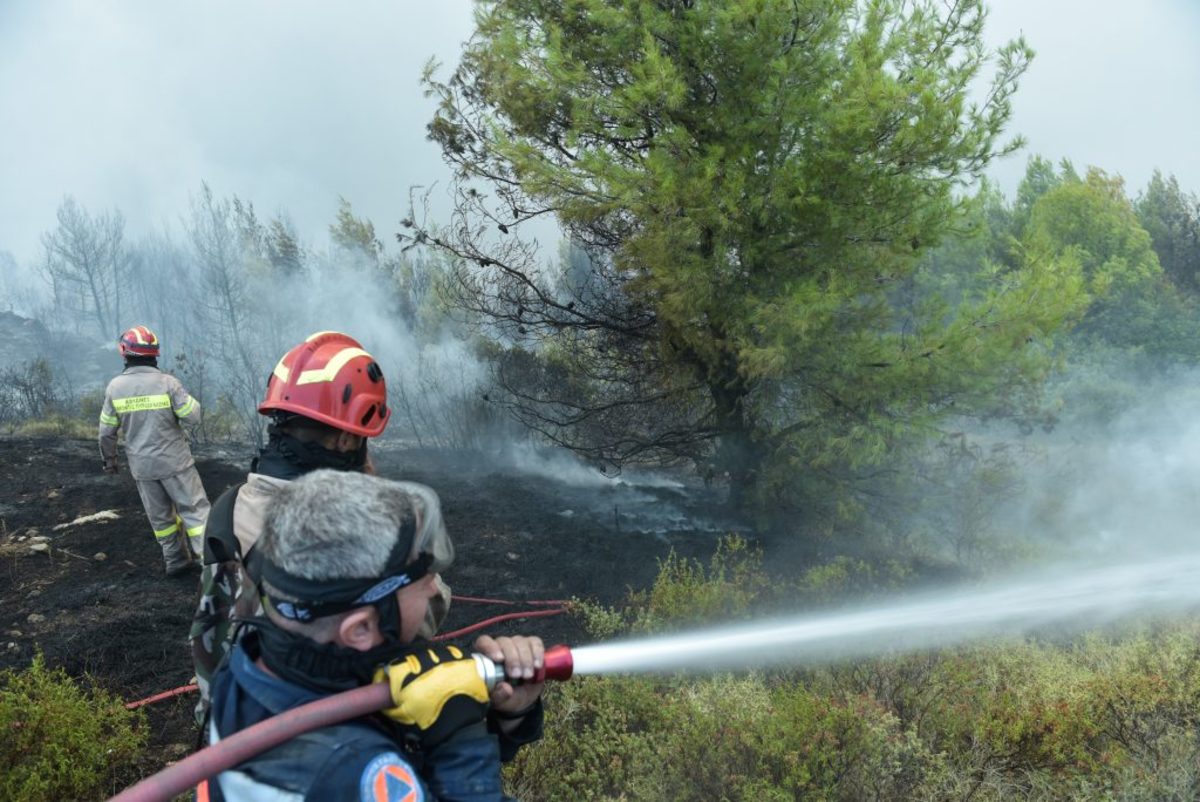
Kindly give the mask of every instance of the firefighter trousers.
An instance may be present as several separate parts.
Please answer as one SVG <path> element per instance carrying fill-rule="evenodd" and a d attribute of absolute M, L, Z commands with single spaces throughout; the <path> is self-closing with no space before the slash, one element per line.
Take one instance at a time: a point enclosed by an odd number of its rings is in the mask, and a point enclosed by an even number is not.
<path fill-rule="evenodd" d="M 156 539 L 162 549 L 167 571 L 171 572 L 185 566 L 194 554 L 199 558 L 203 553 L 203 535 L 210 507 L 203 485 L 195 467 L 191 466 L 177 474 L 158 480 L 136 480 L 138 491 Z"/>

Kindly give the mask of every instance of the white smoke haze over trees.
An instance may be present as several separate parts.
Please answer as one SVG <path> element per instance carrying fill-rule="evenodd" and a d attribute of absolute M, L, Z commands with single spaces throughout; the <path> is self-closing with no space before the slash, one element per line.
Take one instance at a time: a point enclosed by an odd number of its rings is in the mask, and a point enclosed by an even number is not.
<path fill-rule="evenodd" d="M 629 300 L 607 269 L 622 262 L 623 221 L 575 226 L 573 246 L 558 243 L 558 227 L 537 216 L 512 236 L 497 230 L 512 219 L 486 217 L 425 134 L 440 98 L 423 96 L 422 68 L 430 57 L 443 63 L 433 80 L 450 77 L 472 32 L 471 3 L 461 0 L 414 12 L 396 3 L 270 5 L 222 2 L 190 7 L 129 3 L 0 5 L 0 101 L 10 117 L 0 128 L 0 310 L 38 321 L 64 358 L 39 367 L 22 339 L 5 344 L 1 363 L 27 412 L 61 408 L 86 417 L 98 384 L 118 367 L 112 339 L 135 321 L 155 328 L 165 342 L 164 367 L 177 373 L 213 414 L 202 438 L 253 443 L 263 434 L 254 408 L 274 358 L 314 329 L 343 329 L 360 339 L 385 367 L 395 416 L 388 434 L 418 445 L 472 447 L 518 418 L 530 443 L 565 442 L 605 469 L 645 461 L 682 465 L 719 486 L 733 476 L 720 451 L 738 428 L 761 464 L 747 482 L 748 514 L 765 527 L 801 528 L 837 539 L 933 549 L 963 564 L 1020 559 L 1052 544 L 1121 543 L 1184 529 L 1190 496 L 1162 489 L 1186 486 L 1197 474 L 1184 454 L 1200 338 L 1195 326 L 1200 277 L 1200 164 L 1192 140 L 1200 111 L 1173 87 L 1200 83 L 1194 41 L 1200 14 L 1191 3 L 1163 0 L 1140 5 L 994 3 L 983 41 L 992 50 L 1022 33 L 1037 54 L 1021 77 L 995 151 L 1019 134 L 1029 143 L 1016 154 L 977 165 L 991 183 L 972 183 L 967 169 L 938 247 L 919 241 L 893 266 L 878 257 L 879 278 L 856 285 L 862 308 L 845 303 L 807 331 L 846 332 L 847 316 L 889 315 L 872 330 L 962 355 L 940 375 L 918 360 L 907 374 L 844 369 L 849 354 L 878 367 L 894 357 L 859 338 L 830 349 L 789 333 L 781 316 L 753 320 L 775 340 L 746 340 L 750 369 L 716 358 L 698 372 L 663 355 L 708 347 L 699 340 L 662 335 L 662 309 Z M 544 283 L 542 316 L 531 323 L 525 296 L 482 272 L 497 247 Z M 795 377 L 813 369 L 835 376 L 819 399 Z M 666 229 L 638 258 L 668 251 L 678 231 Z M 748 369 L 768 377 L 754 389 L 735 387 Z M 759 418 L 738 420 L 744 398 L 754 398 Z M 719 291 L 703 313 L 735 308 Z M 402 250 L 400 233 L 426 237 L 420 247 Z M 980 85 L 1003 65 L 993 57 L 981 69 Z M 612 420 L 639 436 L 612 438 Z M 589 302 L 597 316 L 571 328 Z M 762 286 L 763 299 L 795 288 Z M 480 235 L 463 248 L 462 225 Z"/>
<path fill-rule="evenodd" d="M 347 201 L 330 227 L 331 248 L 318 251 L 302 245 L 286 215 L 261 220 L 252 203 L 237 197 L 219 197 L 202 184 L 177 230 L 166 229 L 129 241 L 119 212 L 93 214 L 69 196 L 61 205 L 57 226 L 44 235 L 46 255 L 38 268 L 47 288 L 30 303 L 53 343 L 69 343 L 69 348 L 45 348 L 45 343 L 12 343 L 13 355 L 30 369 L 39 358 L 59 378 L 55 392 L 65 398 L 81 391 L 87 406 L 96 403 L 107 376 L 120 370 L 112 337 L 136 320 L 156 330 L 164 344 L 160 366 L 177 374 L 206 405 L 205 421 L 197 435 L 203 440 L 261 442 L 263 419 L 254 412 L 274 362 L 288 348 L 312 332 L 330 329 L 350 331 L 378 358 L 392 385 L 393 431 L 419 445 L 468 446 L 480 435 L 465 428 L 483 374 L 467 340 L 454 331 L 435 288 L 441 268 L 433 258 L 386 253 L 367 222 L 356 219 Z"/>

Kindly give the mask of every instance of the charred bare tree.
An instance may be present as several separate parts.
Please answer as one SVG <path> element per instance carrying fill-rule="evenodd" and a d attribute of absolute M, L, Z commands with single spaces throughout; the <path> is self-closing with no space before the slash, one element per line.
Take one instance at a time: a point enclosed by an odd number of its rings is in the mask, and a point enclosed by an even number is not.
<path fill-rule="evenodd" d="M 195 261 L 185 247 L 171 238 L 166 231 L 141 238 L 130 250 L 131 259 L 130 286 L 127 305 L 131 319 L 152 326 L 163 342 L 164 354 L 177 354 L 185 350 L 192 351 L 203 343 L 210 331 L 204 309 L 205 293 L 199 285 Z"/>
<path fill-rule="evenodd" d="M 122 294 L 126 288 L 129 271 L 129 257 L 124 245 L 124 220 L 119 211 L 92 216 L 71 197 L 67 197 L 57 211 L 58 227 L 42 236 L 45 255 L 42 270 L 51 286 L 55 305 L 60 313 L 76 323 L 77 331 L 86 330 L 108 340 L 116 340 L 122 329 Z"/>
<path fill-rule="evenodd" d="M 453 239 L 410 216 L 399 239 L 407 245 L 425 244 L 452 257 L 452 266 L 439 289 L 466 322 L 503 346 L 492 354 L 496 391 L 487 398 L 529 429 L 610 469 L 632 462 L 664 464 L 702 460 L 717 432 L 702 385 L 665 357 L 655 310 L 627 291 L 633 277 L 616 269 L 593 236 L 576 238 L 577 245 L 565 247 L 560 265 L 540 265 L 538 244 L 519 235 L 521 228 L 552 210 L 523 214 L 518 209 L 527 205 L 516 186 L 508 185 L 496 200 L 468 187 L 460 187 L 452 220 Z M 497 210 L 497 205 L 514 211 L 510 218 Z"/>
<path fill-rule="evenodd" d="M 252 347 L 260 328 L 256 319 L 243 248 L 243 241 L 232 201 L 214 199 L 210 188 L 205 184 L 198 199 L 193 200 L 191 216 L 187 228 L 197 257 L 200 277 L 205 299 L 204 307 L 211 320 L 210 330 L 220 352 L 224 354 L 231 396 L 246 433 L 257 445 L 261 445 L 261 424 L 255 412 L 256 404 L 267 378 L 258 355 L 259 348 Z"/>

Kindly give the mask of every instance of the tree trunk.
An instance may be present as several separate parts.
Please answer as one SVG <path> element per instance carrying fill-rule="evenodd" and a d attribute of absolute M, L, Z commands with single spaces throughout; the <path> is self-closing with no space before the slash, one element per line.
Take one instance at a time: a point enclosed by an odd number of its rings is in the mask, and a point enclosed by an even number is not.
<path fill-rule="evenodd" d="M 714 403 L 714 412 L 717 426 L 720 433 L 715 457 L 718 474 L 729 476 L 729 505 L 739 512 L 747 511 L 753 499 L 753 493 L 765 454 L 761 444 L 757 440 L 745 406 L 751 391 L 745 380 L 738 374 L 735 356 L 726 355 L 709 384 L 709 390 Z"/>

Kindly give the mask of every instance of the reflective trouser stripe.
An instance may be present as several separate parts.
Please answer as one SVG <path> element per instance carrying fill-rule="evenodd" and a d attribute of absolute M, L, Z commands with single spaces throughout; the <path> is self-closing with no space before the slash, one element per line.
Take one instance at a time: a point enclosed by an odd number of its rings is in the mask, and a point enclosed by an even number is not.
<path fill-rule="evenodd" d="M 195 406 L 195 399 L 190 396 L 187 401 L 181 408 L 175 410 L 175 415 L 180 418 L 183 418 L 189 415 L 193 410 Z"/>
<path fill-rule="evenodd" d="M 129 412 L 171 408 L 171 401 L 169 395 L 165 394 L 149 395 L 113 399 L 113 407 L 118 414 L 123 414 Z"/>
<path fill-rule="evenodd" d="M 119 418 L 101 413 L 99 420 L 101 424 L 112 427 L 119 426 Z"/>
<path fill-rule="evenodd" d="M 154 530 L 154 534 L 157 539 L 161 540 L 169 537 L 177 532 L 179 528 L 178 522 L 172 524 L 168 527 L 160 530 Z"/>
<path fill-rule="evenodd" d="M 193 527 L 186 529 L 186 534 L 190 537 L 194 537 L 198 536 L 203 535 L 205 528 L 204 524 L 199 526 Z"/>

